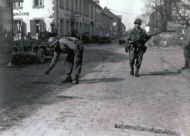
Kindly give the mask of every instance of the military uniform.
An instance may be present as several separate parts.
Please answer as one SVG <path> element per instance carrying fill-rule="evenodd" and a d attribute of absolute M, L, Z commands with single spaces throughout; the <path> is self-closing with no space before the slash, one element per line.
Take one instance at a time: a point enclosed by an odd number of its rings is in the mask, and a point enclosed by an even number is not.
<path fill-rule="evenodd" d="M 131 47 L 129 51 L 129 60 L 131 69 L 130 74 L 132 75 L 136 74 L 135 75 L 137 78 L 139 75 L 138 73 L 141 66 L 142 61 L 143 57 L 144 52 L 145 54 L 146 48 L 145 44 L 147 35 L 145 30 L 139 27 L 138 29 L 136 28 L 132 29 L 130 33 L 128 38 L 130 46 Z M 139 22 L 136 20 L 135 19 L 135 23 L 139 23 L 140 26 L 141 24 L 141 22 Z M 135 70 L 135 74 L 134 72 L 134 64 L 136 69 Z"/>
<path fill-rule="evenodd" d="M 185 63 L 184 67 L 181 69 L 189 68 L 190 66 L 190 28 L 188 25 L 185 30 L 183 38 L 182 45 L 184 49 L 184 53 Z"/>
<path fill-rule="evenodd" d="M 67 54 L 65 60 L 65 70 L 67 74 L 64 80 L 64 82 L 70 82 L 72 81 L 71 76 L 72 73 L 73 75 L 73 84 L 77 84 L 79 81 L 78 82 L 78 77 L 81 72 L 83 56 L 83 46 L 81 41 L 74 37 L 66 37 L 62 38 L 57 41 L 55 41 L 54 45 L 54 55 L 51 64 L 49 68 L 46 72 L 47 75 L 53 68 L 58 60 L 59 57 L 61 53 Z"/>

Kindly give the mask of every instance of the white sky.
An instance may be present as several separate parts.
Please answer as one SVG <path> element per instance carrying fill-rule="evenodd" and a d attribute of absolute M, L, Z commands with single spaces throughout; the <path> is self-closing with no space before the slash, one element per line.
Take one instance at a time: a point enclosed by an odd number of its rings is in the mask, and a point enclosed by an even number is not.
<path fill-rule="evenodd" d="M 122 15 L 123 21 L 121 21 L 125 24 L 126 28 L 127 29 L 134 26 L 133 25 L 134 20 L 137 16 L 142 14 L 143 12 L 144 4 L 143 0 L 100 0 L 100 5 L 103 7 L 107 6 L 106 7 L 114 10 L 110 10 L 114 13 L 120 15 L 118 14 Z"/>

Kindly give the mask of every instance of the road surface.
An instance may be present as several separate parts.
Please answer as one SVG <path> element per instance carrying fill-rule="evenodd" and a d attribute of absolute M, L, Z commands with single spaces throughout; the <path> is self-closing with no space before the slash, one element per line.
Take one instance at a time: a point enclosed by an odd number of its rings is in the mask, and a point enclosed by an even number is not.
<path fill-rule="evenodd" d="M 84 63 L 83 71 L 81 77 L 80 84 L 73 86 L 69 84 L 65 84 L 61 83 L 64 73 L 64 65 L 62 59 L 54 71 L 48 76 L 42 75 L 48 65 L 49 64 L 27 66 L 19 68 L 13 68 L 3 73 L 11 73 L 15 76 L 8 75 L 10 79 L 3 83 L 4 87 L 7 91 L 3 93 L 1 117 L 1 136 L 190 136 L 190 82 L 181 75 L 179 71 L 183 64 L 183 60 L 182 49 L 178 48 L 149 48 L 144 57 L 143 64 L 141 69 L 139 78 L 131 77 L 129 73 L 128 58 L 122 46 L 116 45 L 104 45 L 100 46 L 89 46 L 85 48 Z M 15 79 L 17 83 L 15 86 Z M 10 83 L 14 84 L 9 86 Z"/>

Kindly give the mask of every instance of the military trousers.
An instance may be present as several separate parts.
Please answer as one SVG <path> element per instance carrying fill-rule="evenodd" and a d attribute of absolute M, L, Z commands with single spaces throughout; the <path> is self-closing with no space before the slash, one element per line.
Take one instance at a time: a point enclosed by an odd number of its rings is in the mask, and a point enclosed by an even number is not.
<path fill-rule="evenodd" d="M 132 48 L 131 50 L 130 48 L 129 55 L 129 61 L 131 69 L 132 70 L 134 70 L 134 65 L 136 69 L 136 72 L 138 72 L 141 66 L 142 61 L 144 52 L 143 50 L 139 49 Z"/>
<path fill-rule="evenodd" d="M 78 45 L 76 49 L 72 50 L 73 49 L 70 49 L 66 56 L 65 61 L 65 70 L 67 74 L 71 74 L 72 73 L 76 76 L 80 75 L 82 67 L 83 55 L 83 50 L 84 50 L 82 45 Z"/>
<path fill-rule="evenodd" d="M 184 48 L 184 53 L 185 63 L 185 67 L 186 67 L 190 68 L 190 49 Z"/>

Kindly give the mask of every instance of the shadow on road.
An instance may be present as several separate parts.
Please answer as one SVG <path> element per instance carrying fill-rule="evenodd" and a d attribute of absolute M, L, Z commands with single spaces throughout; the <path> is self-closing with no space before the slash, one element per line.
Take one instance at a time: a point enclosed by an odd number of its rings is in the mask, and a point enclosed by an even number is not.
<path fill-rule="evenodd" d="M 81 83 L 92 83 L 90 84 L 94 83 L 107 82 L 118 82 L 126 79 L 118 78 L 98 78 L 96 79 L 91 79 L 81 80 Z"/>
<path fill-rule="evenodd" d="M 154 71 L 156 72 L 142 73 L 141 76 L 162 76 L 173 75 L 180 74 L 180 71 Z"/>

